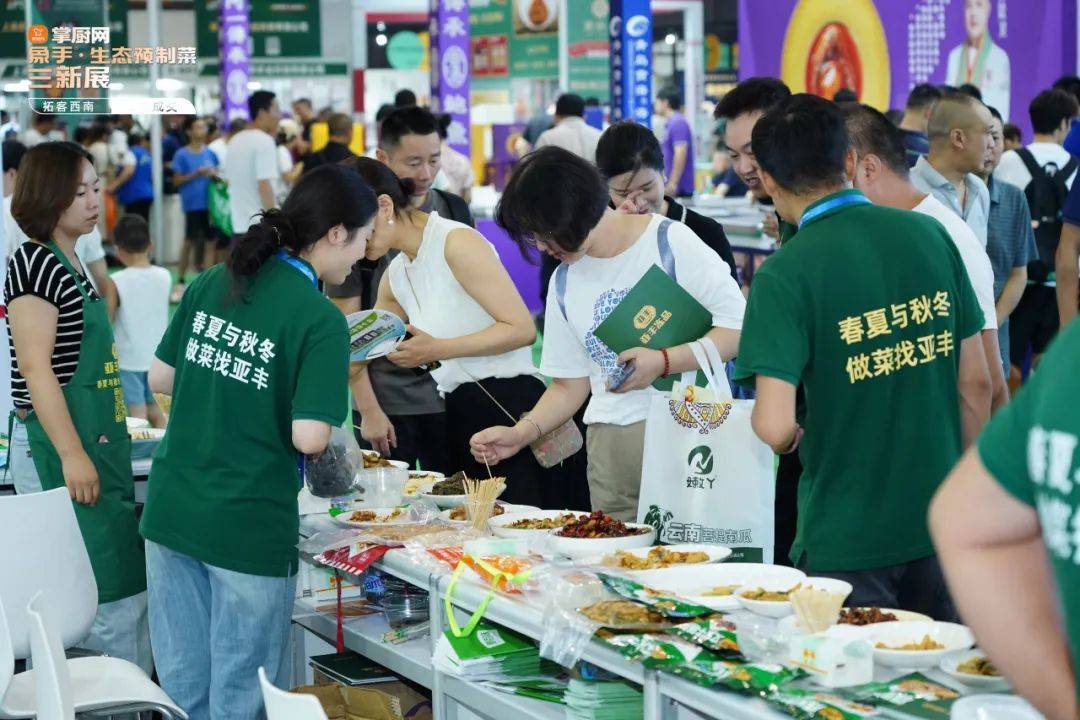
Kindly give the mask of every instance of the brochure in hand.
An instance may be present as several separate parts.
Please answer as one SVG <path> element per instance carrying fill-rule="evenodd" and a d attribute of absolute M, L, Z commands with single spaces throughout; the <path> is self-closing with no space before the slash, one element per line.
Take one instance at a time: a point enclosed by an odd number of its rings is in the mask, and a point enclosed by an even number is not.
<path fill-rule="evenodd" d="M 594 331 L 595 336 L 617 354 L 631 348 L 644 347 L 657 350 L 670 348 L 699 339 L 712 328 L 712 314 L 658 266 L 654 265 L 648 270 L 610 314 Z M 652 385 L 660 391 L 670 392 L 678 376 L 670 375 L 666 378 L 658 378 Z M 698 373 L 697 385 L 704 387 L 707 381 L 703 373 Z"/>
<path fill-rule="evenodd" d="M 351 314 L 346 317 L 349 328 L 350 348 L 350 361 L 355 362 L 369 361 L 393 353 L 406 334 L 406 326 L 402 319 L 393 313 L 384 310 L 374 309 Z"/>

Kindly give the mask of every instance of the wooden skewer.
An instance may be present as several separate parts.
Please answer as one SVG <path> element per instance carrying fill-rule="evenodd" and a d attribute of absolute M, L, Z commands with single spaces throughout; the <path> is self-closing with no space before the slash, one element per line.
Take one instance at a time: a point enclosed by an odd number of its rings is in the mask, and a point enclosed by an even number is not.
<path fill-rule="evenodd" d="M 486 467 L 489 478 L 490 481 L 493 477 L 490 466 L 486 458 L 486 452 L 482 454 L 484 462 Z"/>

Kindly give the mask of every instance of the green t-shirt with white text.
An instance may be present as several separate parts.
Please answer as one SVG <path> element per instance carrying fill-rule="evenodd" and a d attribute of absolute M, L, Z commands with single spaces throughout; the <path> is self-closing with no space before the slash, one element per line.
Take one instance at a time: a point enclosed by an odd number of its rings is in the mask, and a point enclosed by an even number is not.
<path fill-rule="evenodd" d="M 141 527 L 144 538 L 214 566 L 247 574 L 284 577 L 297 572 L 299 457 L 292 443 L 292 420 L 308 419 L 341 426 L 348 404 L 348 333 L 345 318 L 304 273 L 274 256 L 262 267 L 242 293 L 234 293 L 232 276 L 222 264 L 205 272 L 189 287 L 157 350 L 156 356 L 175 370 L 169 426 L 154 459 Z"/>
<path fill-rule="evenodd" d="M 825 197 L 807 209 L 806 219 L 822 208 L 823 212 L 804 223 L 755 274 L 745 314 L 735 375 L 736 380 L 748 384 L 759 374 L 805 387 L 805 434 L 798 449 L 804 470 L 799 484 L 797 534 L 790 557 L 816 571 L 849 571 L 883 567 L 934 555 L 925 517 L 933 493 L 958 458 L 962 446 L 957 385 L 960 342 L 980 331 L 983 319 L 959 254 L 941 224 L 924 215 L 869 204 L 859 191 L 848 190 Z"/>

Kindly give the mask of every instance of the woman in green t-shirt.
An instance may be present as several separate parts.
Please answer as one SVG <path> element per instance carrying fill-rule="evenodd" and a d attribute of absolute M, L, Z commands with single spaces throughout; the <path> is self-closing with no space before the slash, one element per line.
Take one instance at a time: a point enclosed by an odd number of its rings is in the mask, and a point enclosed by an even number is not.
<path fill-rule="evenodd" d="M 315 454 L 326 448 L 332 428 L 346 419 L 349 357 L 346 320 L 320 290 L 320 281 L 340 284 L 366 250 L 376 208 L 375 196 L 356 173 L 328 165 L 303 176 L 279 210 L 266 211 L 233 248 L 228 265 L 218 265 L 202 274 L 188 289 L 156 353 L 149 379 L 154 391 L 173 394 L 169 427 L 155 458 L 141 528 L 145 540 L 151 638 L 162 688 L 194 719 L 227 717 L 242 720 L 260 716 L 262 706 L 256 672 L 261 665 L 279 686 L 289 680 L 289 632 L 297 566 L 299 454 Z"/>

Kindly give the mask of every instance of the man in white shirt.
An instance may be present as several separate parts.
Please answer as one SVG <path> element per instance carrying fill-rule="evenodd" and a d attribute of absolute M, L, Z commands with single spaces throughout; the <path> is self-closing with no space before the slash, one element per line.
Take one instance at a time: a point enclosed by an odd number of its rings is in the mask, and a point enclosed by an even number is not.
<path fill-rule="evenodd" d="M 1052 88 L 1037 95 L 1028 106 L 1034 132 L 1033 142 L 1026 147 L 1004 153 L 994 173 L 995 181 L 1012 184 L 1024 191 L 1030 208 L 1038 255 L 1028 266 L 1028 283 L 1013 314 L 1010 329 L 1011 355 L 1018 361 L 1031 352 L 1033 365 L 1037 364 L 1048 344 L 1057 333 L 1060 318 L 1057 303 L 1055 259 L 1063 229 L 1062 215 L 1066 205 L 1066 198 L 1076 175 L 1077 162 L 1062 146 L 1074 119 L 1080 112 L 1080 105 L 1072 93 Z"/>
<path fill-rule="evenodd" d="M 973 97 L 959 93 L 948 93 L 935 104 L 928 122 L 930 153 L 919 159 L 911 170 L 910 181 L 918 189 L 933 196 L 960 216 L 973 231 L 984 249 L 987 242 L 990 202 L 989 191 L 978 175 L 993 152 L 993 118 L 987 107 Z"/>
<path fill-rule="evenodd" d="M 550 145 L 560 147 L 590 162 L 595 163 L 596 148 L 598 144 L 601 132 L 590 126 L 584 121 L 585 102 L 579 95 L 567 93 L 562 95 L 557 99 L 555 111 L 555 126 L 541 134 L 536 143 L 536 149 Z"/>
<path fill-rule="evenodd" d="M 31 127 L 24 132 L 22 140 L 24 145 L 29 149 L 40 143 L 48 141 L 56 125 L 56 116 L 51 114 L 34 114 L 32 121 Z"/>
<path fill-rule="evenodd" d="M 993 269 L 987 254 L 969 226 L 954 212 L 932 195 L 919 190 L 910 179 L 902 133 L 880 112 L 866 105 L 845 108 L 846 122 L 852 146 L 856 153 L 854 185 L 876 204 L 918 212 L 935 218 L 944 226 L 958 251 L 984 316 L 984 323 L 981 338 L 993 386 L 992 411 L 1007 402 L 1009 395 L 1001 363 L 995 302 Z"/>
<path fill-rule="evenodd" d="M 229 185 L 231 214 L 234 234 L 233 239 L 245 233 L 259 212 L 275 207 L 273 181 L 279 174 L 275 138 L 280 118 L 279 105 L 273 92 L 259 90 L 250 96 L 248 102 L 252 120 L 248 127 L 231 138 L 227 145 L 227 155 L 225 161 L 225 176 Z"/>

